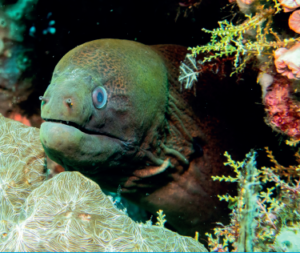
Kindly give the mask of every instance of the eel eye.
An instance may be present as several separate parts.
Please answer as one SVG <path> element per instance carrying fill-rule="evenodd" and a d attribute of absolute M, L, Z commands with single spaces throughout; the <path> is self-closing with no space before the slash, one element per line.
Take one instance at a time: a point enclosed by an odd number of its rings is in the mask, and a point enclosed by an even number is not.
<path fill-rule="evenodd" d="M 100 87 L 96 87 L 98 88 L 95 88 L 92 94 L 92 98 L 94 106 L 98 109 L 99 109 L 103 108 L 106 104 L 107 100 L 107 93 L 105 89 L 106 88 Z"/>

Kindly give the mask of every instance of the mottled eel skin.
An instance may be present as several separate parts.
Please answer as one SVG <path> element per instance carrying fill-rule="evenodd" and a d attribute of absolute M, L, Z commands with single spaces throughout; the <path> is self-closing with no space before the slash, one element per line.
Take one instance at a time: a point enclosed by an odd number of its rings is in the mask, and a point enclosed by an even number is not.
<path fill-rule="evenodd" d="M 222 220 L 223 209 L 216 196 L 222 191 L 221 184 L 211 181 L 211 175 L 222 175 L 224 151 L 213 137 L 209 135 L 208 128 L 195 114 L 187 99 L 187 91 L 181 92 L 178 81 L 178 68 L 186 53 L 186 47 L 170 45 L 147 46 L 137 42 L 113 39 L 102 39 L 83 44 L 68 52 L 59 62 L 55 68 L 51 82 L 42 99 L 42 118 L 46 121 L 41 125 L 40 138 L 47 155 L 67 170 L 78 171 L 99 183 L 101 187 L 116 191 L 121 186 L 121 194 L 154 214 L 158 209 L 163 209 L 169 223 L 182 234 L 194 235 L 196 230 L 202 233 L 213 226 L 213 222 Z"/>

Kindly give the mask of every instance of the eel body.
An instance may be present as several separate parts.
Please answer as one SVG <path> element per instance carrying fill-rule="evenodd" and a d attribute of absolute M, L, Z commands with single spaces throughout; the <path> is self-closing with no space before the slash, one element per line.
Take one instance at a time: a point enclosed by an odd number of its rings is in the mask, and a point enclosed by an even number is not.
<path fill-rule="evenodd" d="M 224 174 L 224 149 L 209 124 L 201 119 L 190 102 L 190 98 L 198 99 L 188 90 L 182 90 L 178 80 L 180 62 L 184 60 L 187 50 L 184 46 L 164 45 L 148 46 L 137 42 L 113 39 L 102 39 L 89 42 L 74 48 L 61 59 L 55 68 L 51 82 L 42 98 L 41 111 L 45 122 L 41 125 L 40 138 L 46 153 L 50 158 L 63 166 L 66 170 L 77 171 L 97 182 L 103 188 L 113 191 L 121 190 L 121 194 L 152 213 L 162 209 L 166 215 L 167 221 L 181 234 L 194 235 L 197 230 L 201 235 L 210 228 L 215 226 L 215 222 L 225 220 L 224 205 L 218 201 L 217 194 L 224 194 L 224 185 L 213 181 L 210 176 Z"/>

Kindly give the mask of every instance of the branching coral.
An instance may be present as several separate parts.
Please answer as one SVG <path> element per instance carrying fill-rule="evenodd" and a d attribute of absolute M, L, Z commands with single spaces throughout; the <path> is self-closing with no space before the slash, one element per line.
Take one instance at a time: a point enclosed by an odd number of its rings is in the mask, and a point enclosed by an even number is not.
<path fill-rule="evenodd" d="M 239 196 L 233 197 L 229 195 L 219 196 L 220 200 L 227 200 L 225 201 L 236 203 L 237 206 L 231 215 L 232 219 L 232 223 L 228 226 L 215 229 L 215 234 L 218 238 L 218 242 L 221 236 L 225 236 L 225 238 L 222 247 L 226 248 L 229 243 L 233 243 L 234 249 L 240 252 L 253 252 L 254 230 L 256 223 L 254 219 L 256 214 L 257 205 L 256 204 L 258 198 L 257 195 L 257 184 L 258 186 L 257 178 L 259 174 L 255 167 L 255 155 L 251 153 L 247 154 L 247 159 L 241 162 L 236 162 L 231 159 L 230 155 L 226 152 L 225 155 L 228 159 L 228 162 L 224 165 L 230 165 L 236 174 L 235 179 L 229 176 L 225 177 L 213 176 L 213 180 L 236 182 L 239 184 Z M 216 242 L 211 235 L 207 234 L 209 237 L 209 245 L 215 248 L 217 247 Z"/>
<path fill-rule="evenodd" d="M 273 50 L 282 47 L 293 45 L 298 40 L 293 38 L 281 40 L 278 34 L 273 31 L 272 24 L 272 17 L 276 11 L 273 7 L 266 8 L 261 3 L 257 9 L 261 10 L 255 15 L 246 15 L 247 20 L 239 25 L 235 25 L 226 20 L 219 22 L 219 27 L 211 31 L 204 28 L 203 31 L 211 34 L 211 41 L 207 44 L 203 46 L 198 46 L 190 49 L 194 58 L 198 53 L 215 52 L 214 54 L 204 58 L 203 63 L 221 57 L 227 57 L 231 55 L 235 55 L 234 64 L 235 69 L 232 74 L 242 71 L 249 60 L 258 57 L 263 56 L 272 57 Z"/>
<path fill-rule="evenodd" d="M 230 243 L 233 247 L 233 251 L 266 251 L 268 252 L 276 250 L 280 251 L 290 249 L 294 251 L 299 251 L 300 249 L 296 239 L 296 233 L 300 228 L 299 224 L 300 220 L 300 188 L 299 183 L 300 171 L 299 166 L 291 166 L 287 168 L 279 164 L 268 148 L 266 148 L 267 154 L 270 159 L 274 163 L 274 167 L 257 169 L 255 161 L 255 152 L 249 153 L 244 161 L 240 162 L 234 162 L 226 152 L 225 155 L 229 161 L 224 164 L 232 166 L 236 174 L 236 177 L 214 176 L 213 180 L 237 182 L 239 187 L 238 196 L 234 197 L 227 195 L 223 196 L 219 196 L 220 200 L 224 200 L 237 203 L 231 214 L 231 223 L 226 226 L 222 224 L 214 230 L 216 238 L 209 234 L 208 235 L 209 244 L 211 248 L 219 251 L 228 249 Z M 266 186 L 266 183 L 275 185 L 272 187 Z M 277 189 L 277 196 L 272 196 Z M 219 243 L 223 236 L 223 243 Z M 293 235 L 287 238 L 286 235 Z"/>

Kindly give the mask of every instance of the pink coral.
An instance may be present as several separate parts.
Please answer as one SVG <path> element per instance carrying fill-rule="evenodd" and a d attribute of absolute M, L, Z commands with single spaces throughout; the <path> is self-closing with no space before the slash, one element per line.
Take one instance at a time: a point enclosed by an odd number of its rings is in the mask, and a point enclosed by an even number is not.
<path fill-rule="evenodd" d="M 240 2 L 241 2 L 248 5 L 252 4 L 255 0 L 240 0 Z"/>
<path fill-rule="evenodd" d="M 298 11 L 295 11 L 290 15 L 289 20 L 289 25 L 290 29 L 296 32 L 296 33 L 300 33 L 300 10 L 296 10 Z"/>
<path fill-rule="evenodd" d="M 283 8 L 284 12 L 290 12 L 294 10 L 300 6 L 300 0 L 279 0 L 279 1 Z"/>
<path fill-rule="evenodd" d="M 239 8 L 241 12 L 246 14 L 250 14 L 254 12 L 255 12 L 255 5 L 254 7 L 255 0 L 238 0 L 236 1 Z"/>
<path fill-rule="evenodd" d="M 286 134 L 290 137 L 294 139 L 300 139 L 300 128 L 299 130 L 300 122 L 300 103 L 292 99 L 290 95 L 291 89 L 289 84 L 282 85 L 277 82 L 271 86 L 271 88 L 266 95 L 264 99 L 265 108 L 268 114 L 267 116 L 267 120 L 271 127 L 278 131 L 282 132 Z"/>
<path fill-rule="evenodd" d="M 300 43 L 295 44 L 291 49 L 281 48 L 277 49 L 274 54 L 275 60 L 275 65 L 278 73 L 279 73 L 284 76 L 286 76 L 290 79 L 299 79 L 300 77 Z"/>
<path fill-rule="evenodd" d="M 22 114 L 16 113 L 12 113 L 9 118 L 13 119 L 14 120 L 18 121 L 25 125 L 30 126 L 31 126 L 31 124 L 27 117 L 20 115 Z"/>

